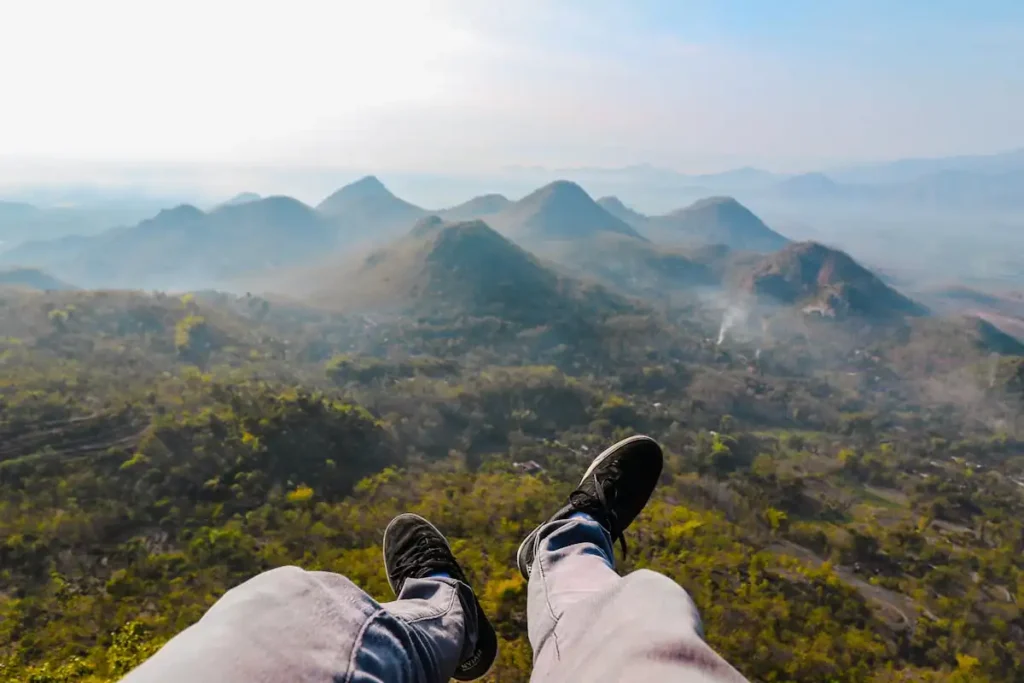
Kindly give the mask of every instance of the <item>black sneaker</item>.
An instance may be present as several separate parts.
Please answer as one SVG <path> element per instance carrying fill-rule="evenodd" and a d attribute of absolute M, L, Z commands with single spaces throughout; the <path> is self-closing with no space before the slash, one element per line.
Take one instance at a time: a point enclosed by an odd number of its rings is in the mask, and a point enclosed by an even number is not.
<path fill-rule="evenodd" d="M 579 487 L 570 494 L 568 503 L 551 517 L 549 521 L 564 519 L 577 512 L 587 513 L 609 531 L 613 541 L 619 540 L 625 555 L 626 547 L 623 533 L 646 505 L 659 479 L 663 464 L 662 450 L 657 442 L 649 437 L 637 435 L 623 440 L 608 448 L 594 459 L 581 480 Z M 534 558 L 539 527 L 526 537 L 517 551 L 517 565 L 523 577 L 528 581 Z"/>
<path fill-rule="evenodd" d="M 406 580 L 412 578 L 423 578 L 442 572 L 468 586 L 468 581 L 456 560 L 445 537 L 427 520 L 415 514 L 405 513 L 394 518 L 385 530 L 383 542 L 383 555 L 388 582 L 395 594 L 399 594 Z M 471 605 L 462 604 L 465 610 L 475 610 L 477 617 L 477 641 L 475 651 L 457 666 L 454 678 L 461 681 L 472 681 L 485 676 L 497 656 L 497 638 L 494 630 L 474 595 Z"/>

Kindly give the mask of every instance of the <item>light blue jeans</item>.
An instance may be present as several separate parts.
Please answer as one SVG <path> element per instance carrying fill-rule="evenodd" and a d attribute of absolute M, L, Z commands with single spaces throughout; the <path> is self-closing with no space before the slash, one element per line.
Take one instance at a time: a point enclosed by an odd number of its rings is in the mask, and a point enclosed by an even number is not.
<path fill-rule="evenodd" d="M 379 604 L 342 575 L 285 567 L 266 572 L 226 593 L 198 622 L 180 634 L 124 679 L 125 683 L 440 683 L 449 679 L 461 659 L 473 649 L 476 629 L 475 616 L 463 609 L 459 594 L 470 589 L 452 578 L 409 579 L 395 602 Z M 528 590 L 528 634 L 534 653 L 533 683 L 673 681 L 681 683 L 746 681 L 702 640 L 699 615 L 687 592 L 665 576 L 643 569 L 621 578 L 614 569 L 610 535 L 595 521 L 578 517 L 548 523 L 537 537 L 538 545 Z"/>

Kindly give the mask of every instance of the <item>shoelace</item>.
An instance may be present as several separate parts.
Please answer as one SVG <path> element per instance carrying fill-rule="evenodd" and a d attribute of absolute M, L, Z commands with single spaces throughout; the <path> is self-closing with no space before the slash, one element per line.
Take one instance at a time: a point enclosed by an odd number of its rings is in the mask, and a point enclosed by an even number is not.
<path fill-rule="evenodd" d="M 628 548 L 623 531 L 619 528 L 617 512 L 612 505 L 611 506 L 606 498 L 603 486 L 601 486 L 596 473 L 591 475 L 598 500 L 608 521 L 609 527 L 609 532 L 613 543 L 619 541 L 624 559 L 628 553 Z"/>
<path fill-rule="evenodd" d="M 394 568 L 395 575 L 403 580 L 409 578 L 420 578 L 436 571 L 444 571 L 455 577 L 456 570 L 449 551 L 439 545 L 431 543 L 422 538 L 417 540 L 417 546 L 403 555 L 396 562 Z"/>

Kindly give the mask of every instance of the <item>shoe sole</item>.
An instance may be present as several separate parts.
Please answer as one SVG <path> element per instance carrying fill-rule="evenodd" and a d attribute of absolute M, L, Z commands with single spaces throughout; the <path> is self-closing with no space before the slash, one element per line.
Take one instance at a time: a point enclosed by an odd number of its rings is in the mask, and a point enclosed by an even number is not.
<path fill-rule="evenodd" d="M 394 524 L 401 518 L 406 518 L 411 517 L 417 519 L 431 528 L 443 539 L 446 545 L 450 550 L 451 547 L 447 537 L 430 522 L 421 516 L 414 513 L 404 513 L 391 520 L 385 529 L 382 541 L 382 558 L 385 568 L 387 567 L 386 556 L 387 541 L 388 533 Z M 495 656 L 487 670 L 474 679 L 457 679 L 455 680 L 468 681 L 478 680 L 488 674 L 496 662 L 498 656 Z M 490 623 L 477 600 L 478 619 L 478 623 Z M 386 573 L 386 577 L 392 591 L 397 597 L 398 593 L 392 582 L 391 576 Z"/>
<path fill-rule="evenodd" d="M 619 441 L 602 451 L 592 462 L 581 478 L 580 483 L 581 486 L 600 464 L 614 453 L 629 444 L 641 441 L 649 441 L 658 445 L 654 439 L 645 435 L 635 435 Z M 517 566 L 522 572 L 519 560 L 527 544 L 536 534 L 539 527 L 531 532 L 521 543 L 516 554 L 517 562 Z M 527 570 L 527 574 L 531 573 Z"/>

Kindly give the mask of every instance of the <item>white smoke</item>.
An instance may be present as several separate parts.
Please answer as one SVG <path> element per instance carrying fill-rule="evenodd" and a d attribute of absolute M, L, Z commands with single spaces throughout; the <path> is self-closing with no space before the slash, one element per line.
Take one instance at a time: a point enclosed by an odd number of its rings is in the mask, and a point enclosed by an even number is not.
<path fill-rule="evenodd" d="M 725 340 L 728 332 L 737 325 L 743 323 L 747 318 L 749 311 L 744 308 L 737 306 L 730 306 L 725 312 L 723 317 L 716 344 L 721 345 Z"/>

